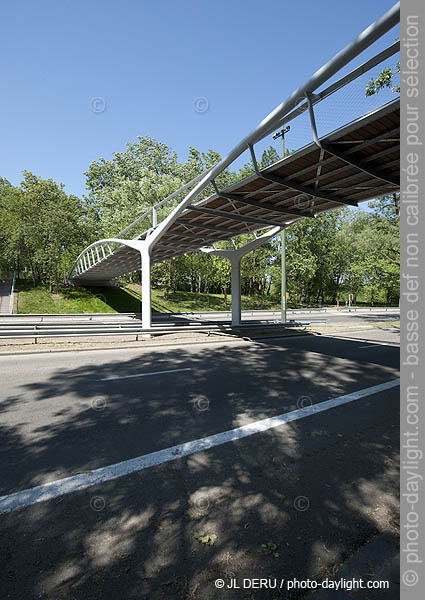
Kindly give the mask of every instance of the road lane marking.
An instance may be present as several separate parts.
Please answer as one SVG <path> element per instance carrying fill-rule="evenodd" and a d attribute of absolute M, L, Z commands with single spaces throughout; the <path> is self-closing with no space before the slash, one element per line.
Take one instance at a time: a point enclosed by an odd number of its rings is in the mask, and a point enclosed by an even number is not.
<path fill-rule="evenodd" d="M 327 337 L 322 337 L 324 338 L 317 337 L 314 339 L 321 339 L 321 340 L 325 339 L 325 340 L 330 338 L 333 339 L 341 340 L 345 341 L 368 342 L 367 346 L 372 345 L 370 344 L 377 346 L 382 345 L 396 348 L 400 348 L 400 344 L 395 342 L 380 342 L 376 340 L 367 340 L 367 338 L 358 338 L 346 336 L 334 336 L 330 335 Z M 296 337 L 291 339 L 297 339 Z M 357 347 L 360 348 L 362 347 Z"/>
<path fill-rule="evenodd" d="M 394 388 L 400 384 L 400 379 L 396 379 L 355 392 L 292 411 L 281 415 L 262 420 L 227 431 L 167 448 L 118 463 L 37 486 L 0 497 L 0 515 L 21 509 L 38 503 L 81 490 L 165 463 L 197 453 L 277 427 L 369 396 Z"/>
<path fill-rule="evenodd" d="M 104 378 L 97 380 L 100 381 L 109 381 L 116 380 L 133 378 L 150 376 L 155 375 L 160 375 L 164 374 L 180 372 L 185 371 L 189 371 L 192 369 L 190 368 L 181 368 L 179 369 L 166 370 L 162 371 L 145 373 L 131 375 L 112 377 Z"/>
<path fill-rule="evenodd" d="M 388 346 L 388 344 L 384 343 L 372 343 L 372 342 L 365 345 L 358 347 L 360 349 L 368 349 L 375 348 L 378 346 Z"/>

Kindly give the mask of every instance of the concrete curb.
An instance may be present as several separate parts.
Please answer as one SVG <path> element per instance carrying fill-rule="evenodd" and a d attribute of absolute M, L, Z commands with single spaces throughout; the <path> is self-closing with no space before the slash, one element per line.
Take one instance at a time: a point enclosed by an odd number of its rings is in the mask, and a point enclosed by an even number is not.
<path fill-rule="evenodd" d="M 168 342 L 164 343 L 149 343 L 149 341 L 141 342 L 133 342 L 138 345 L 130 346 L 106 346 L 91 348 L 58 348 L 41 350 L 27 350 L 11 352 L 0 352 L 0 356 L 7 356 L 26 355 L 71 352 L 81 352 L 103 350 L 112 350 L 144 348 L 169 347 L 173 346 L 198 345 L 216 343 L 253 342 L 268 339 L 279 339 L 289 337 L 296 337 L 309 335 L 318 336 L 326 335 L 327 332 L 317 331 L 297 331 L 285 333 L 253 337 L 246 336 L 242 337 L 224 337 L 224 339 L 216 339 Z M 337 337 L 336 334 L 345 332 L 366 331 L 371 330 L 371 327 L 366 325 L 355 328 L 350 327 L 338 331 L 328 332 L 333 337 Z M 212 331 L 210 338 L 220 334 Z"/>
<path fill-rule="evenodd" d="M 240 337 L 219 339 L 197 340 L 179 342 L 179 341 L 163 343 L 135 342 L 135 346 L 105 346 L 93 348 L 59 348 L 40 350 L 27 350 L 11 352 L 0 352 L 0 356 L 34 355 L 37 354 L 62 353 L 69 352 L 82 352 L 104 350 L 126 350 L 140 348 L 149 348 L 194 345 L 198 345 L 216 343 L 254 342 L 257 340 L 272 339 L 310 335 L 322 335 L 307 331 L 305 332 L 296 332 L 283 335 L 279 335 L 252 337 Z"/>

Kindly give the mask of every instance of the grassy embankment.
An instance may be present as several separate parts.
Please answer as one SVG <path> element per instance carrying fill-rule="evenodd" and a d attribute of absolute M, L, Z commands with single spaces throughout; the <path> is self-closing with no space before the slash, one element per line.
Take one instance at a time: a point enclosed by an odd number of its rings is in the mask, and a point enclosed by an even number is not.
<path fill-rule="evenodd" d="M 141 299 L 140 285 L 131 284 L 124 288 L 114 287 L 110 288 L 98 287 L 89 288 L 69 287 L 64 286 L 51 294 L 47 287 L 39 285 L 35 286 L 29 281 L 19 281 L 16 286 L 15 303 L 15 312 L 22 314 L 58 314 L 139 312 Z M 230 310 L 231 297 L 228 295 L 226 307 L 224 304 L 223 296 L 219 294 L 200 294 L 180 291 L 169 294 L 168 301 L 164 300 L 163 291 L 155 289 L 152 292 L 152 309 L 156 312 L 194 312 Z M 279 303 L 270 298 L 252 297 L 242 296 L 242 308 L 246 310 L 265 309 L 280 309 Z"/>

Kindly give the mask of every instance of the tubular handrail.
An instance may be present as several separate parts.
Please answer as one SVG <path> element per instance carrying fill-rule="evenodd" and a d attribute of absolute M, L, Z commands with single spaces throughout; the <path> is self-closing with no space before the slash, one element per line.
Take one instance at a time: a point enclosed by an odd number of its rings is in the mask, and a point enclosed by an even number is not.
<path fill-rule="evenodd" d="M 164 235 L 173 222 L 203 189 L 246 150 L 267 135 L 270 129 L 275 129 L 280 120 L 296 107 L 300 102 L 305 100 L 306 94 L 312 93 L 352 60 L 398 23 L 400 18 L 400 2 L 397 2 L 389 11 L 363 31 L 354 41 L 349 44 L 318 70 L 302 85 L 297 89 L 282 103 L 277 107 L 249 134 L 231 150 L 229 154 L 218 162 L 212 169 L 209 174 L 205 175 L 186 197 L 155 230 L 155 235 L 150 236 L 147 242 L 148 250 Z"/>
<path fill-rule="evenodd" d="M 398 40 L 364 63 L 330 85 L 319 93 L 312 95 L 311 104 L 315 105 L 341 89 L 382 62 L 384 60 L 396 54 L 400 49 L 400 41 Z M 302 114 L 308 110 L 308 102 L 305 102 L 286 116 L 274 127 L 269 130 L 266 135 L 270 134 L 274 131 Z"/>
<path fill-rule="evenodd" d="M 384 60 L 396 54 L 400 49 L 400 41 L 398 40 L 385 49 L 326 88 L 317 94 L 312 98 L 312 104 L 315 105 L 341 89 L 353 81 L 358 77 L 364 74 Z M 154 210 L 169 202 L 185 189 L 196 183 L 205 175 L 212 171 L 212 166 L 208 170 L 203 172 L 158 203 L 153 206 L 140 217 L 115 236 L 119 237 L 150 214 Z M 264 135 L 267 136 L 276 129 L 283 126 L 303 113 L 308 110 L 308 102 L 306 102 L 284 117 L 277 125 L 275 125 Z"/>
<path fill-rule="evenodd" d="M 191 181 L 182 185 L 179 189 L 172 193 L 164 199 L 151 207 L 142 215 L 115 236 L 114 237 L 120 237 L 135 225 L 145 218 L 155 210 L 156 210 L 173 199 L 185 190 L 193 185 L 199 181 L 203 176 L 208 174 L 212 169 L 214 167 L 210 167 L 210 168 L 194 177 Z"/>
<path fill-rule="evenodd" d="M 311 106 L 327 97 L 397 51 L 400 43 L 396 42 L 343 77 L 318 94 L 313 94 L 316 90 L 399 22 L 400 18 L 400 2 L 398 2 L 380 18 L 368 27 L 350 43 L 319 69 L 302 85 L 297 89 L 282 103 L 278 106 L 264 119 L 223 158 L 212 167 L 196 177 L 156 205 L 152 207 L 116 236 L 117 238 L 154 211 L 159 207 L 167 203 L 183 191 L 192 187 L 188 194 L 171 212 L 162 222 L 151 227 L 149 231 L 150 235 L 145 232 L 145 243 L 149 253 L 155 243 L 161 239 L 178 216 L 191 204 L 201 191 L 217 177 L 242 154 L 248 149 L 252 150 L 255 144 L 288 121 L 303 113 Z M 72 268 L 70 275 L 78 261 L 90 246 L 79 255 Z"/>

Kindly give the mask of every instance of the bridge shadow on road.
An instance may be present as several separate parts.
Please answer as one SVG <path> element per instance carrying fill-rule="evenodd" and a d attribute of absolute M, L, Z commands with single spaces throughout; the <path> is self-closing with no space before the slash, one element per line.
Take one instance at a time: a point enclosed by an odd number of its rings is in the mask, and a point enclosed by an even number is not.
<path fill-rule="evenodd" d="M 2 586 L 4 597 L 60 598 L 218 598 L 214 579 L 237 577 L 319 578 L 335 574 L 341 562 L 380 532 L 396 533 L 398 477 L 398 390 L 395 389 L 262 433 L 0 517 L 2 544 Z M 20 394 L 1 400 L 2 471 L 3 494 L 106 465 L 239 426 L 396 378 L 398 356 L 393 347 L 360 361 L 359 342 L 346 340 L 333 344 L 304 337 L 304 342 L 270 341 L 236 347 L 226 346 L 153 350 L 122 360 L 109 360 L 55 370 L 49 379 L 22 385 Z M 227 598 L 298 597 L 302 595 L 240 589 L 225 591 Z M 168 376 L 99 381 L 108 378 L 168 369 L 189 368 L 193 370 Z M 218 535 L 214 546 L 205 546 L 193 536 L 201 531 Z M 7 418 L 16 411 L 21 411 L 18 419 Z"/>

